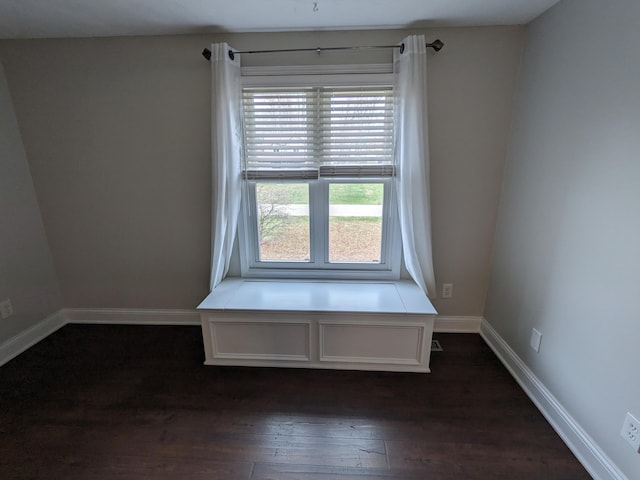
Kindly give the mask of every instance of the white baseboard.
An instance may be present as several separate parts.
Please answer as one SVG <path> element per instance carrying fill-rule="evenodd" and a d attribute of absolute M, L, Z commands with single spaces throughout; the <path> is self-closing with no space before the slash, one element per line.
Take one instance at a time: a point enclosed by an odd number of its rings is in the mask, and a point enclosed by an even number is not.
<path fill-rule="evenodd" d="M 151 309 L 118 309 L 98 308 L 94 309 L 74 308 L 65 308 L 63 311 L 68 323 L 83 324 L 119 324 L 142 325 L 201 325 L 199 313 L 195 310 Z"/>
<path fill-rule="evenodd" d="M 201 325 L 199 313 L 195 310 L 155 309 L 122 309 L 100 308 L 64 308 L 46 318 L 37 324 L 0 345 L 0 366 L 4 364 L 68 323 L 73 324 L 119 324 L 142 325 Z M 436 316 L 434 324 L 434 332 L 445 333 L 476 333 L 480 331 L 481 317 L 465 316 Z"/>
<path fill-rule="evenodd" d="M 434 328 L 434 332 L 439 333 L 479 333 L 482 320 L 482 317 L 470 316 L 441 316 L 439 315 L 435 317 Z"/>
<path fill-rule="evenodd" d="M 132 309 L 115 309 L 95 308 L 91 309 L 79 308 L 64 308 L 64 313 L 68 323 L 89 324 L 126 324 L 149 325 L 201 325 L 199 313 L 195 310 Z M 479 333 L 482 317 L 466 316 L 436 316 L 434 324 L 434 332 L 447 333 Z"/>
<path fill-rule="evenodd" d="M 52 314 L 43 320 L 24 331 L 11 338 L 0 345 L 0 366 L 3 365 L 62 327 L 66 324 L 66 319 L 62 310 Z"/>
<path fill-rule="evenodd" d="M 627 478 L 599 446 L 585 431 L 537 377 L 491 325 L 486 320 L 482 319 L 480 333 L 482 337 L 534 403 L 577 458 L 593 478 L 597 480 L 628 480 Z"/>

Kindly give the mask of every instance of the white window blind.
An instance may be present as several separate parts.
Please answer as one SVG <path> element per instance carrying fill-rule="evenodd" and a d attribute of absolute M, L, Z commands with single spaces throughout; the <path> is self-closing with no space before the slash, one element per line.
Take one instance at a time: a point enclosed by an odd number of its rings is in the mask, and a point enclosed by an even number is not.
<path fill-rule="evenodd" d="M 245 178 L 254 180 L 265 179 L 311 179 L 321 177 L 386 177 L 394 175 L 393 160 L 393 105 L 392 86 L 367 86 L 363 87 L 322 87 L 244 88 L 243 93 L 245 140 Z"/>

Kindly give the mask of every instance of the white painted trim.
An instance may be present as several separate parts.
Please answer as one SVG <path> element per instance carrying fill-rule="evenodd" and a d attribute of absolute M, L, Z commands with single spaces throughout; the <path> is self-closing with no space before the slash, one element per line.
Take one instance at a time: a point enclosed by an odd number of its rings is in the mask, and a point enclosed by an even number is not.
<path fill-rule="evenodd" d="M 16 335 L 0 345 L 0 367 L 59 329 L 66 324 L 66 319 L 63 310 L 59 310 L 26 330 Z"/>
<path fill-rule="evenodd" d="M 143 325 L 201 325 L 199 313 L 195 310 L 154 309 L 65 308 L 56 312 L 25 331 L 18 334 L 0 345 L 0 366 L 6 363 L 18 355 L 67 324 L 120 324 Z M 463 316 L 435 316 L 434 332 L 445 333 L 476 333 L 480 331 L 481 317 Z"/>
<path fill-rule="evenodd" d="M 201 325 L 199 314 L 197 310 L 147 309 L 115 309 L 95 308 L 91 309 L 75 308 L 66 308 L 62 310 L 66 323 L 87 324 L 130 324 L 153 325 Z M 435 316 L 434 333 L 479 333 L 482 317 L 470 316 Z"/>
<path fill-rule="evenodd" d="M 472 316 L 446 316 L 438 315 L 435 317 L 434 328 L 434 333 L 479 333 L 481 325 L 482 317 Z"/>
<path fill-rule="evenodd" d="M 599 480 L 629 480 L 578 423 L 499 334 L 489 323 L 486 319 L 482 319 L 480 334 L 485 341 L 520 385 L 561 438 L 594 479 Z"/>
<path fill-rule="evenodd" d="M 277 76 L 246 76 L 241 78 L 243 87 L 305 87 L 328 86 L 358 86 L 367 85 L 388 86 L 393 84 L 393 78 L 392 74 L 379 73 L 367 74 L 365 81 L 362 74 L 354 73 L 350 74 L 320 75 L 299 75 Z"/>
<path fill-rule="evenodd" d="M 120 324 L 143 325 L 201 325 L 200 317 L 197 311 L 193 310 L 159 309 L 120 309 L 98 308 L 87 309 L 81 308 L 66 308 L 62 310 L 67 319 L 67 323 L 90 324 Z"/>
<path fill-rule="evenodd" d="M 362 74 L 366 75 L 377 74 L 393 74 L 393 64 L 390 62 L 381 64 L 355 64 L 333 65 L 295 65 L 273 66 L 245 66 L 241 67 L 241 74 L 243 77 L 252 76 L 280 76 L 303 75 L 335 75 Z"/>
<path fill-rule="evenodd" d="M 383 281 L 304 279 L 295 280 L 287 279 L 249 279 L 237 278 L 225 278 L 198 306 L 197 310 L 246 311 L 259 312 L 263 315 L 279 312 L 297 312 L 304 315 L 314 313 L 337 314 L 384 315 L 435 315 L 436 311 L 422 290 L 412 280 Z"/>

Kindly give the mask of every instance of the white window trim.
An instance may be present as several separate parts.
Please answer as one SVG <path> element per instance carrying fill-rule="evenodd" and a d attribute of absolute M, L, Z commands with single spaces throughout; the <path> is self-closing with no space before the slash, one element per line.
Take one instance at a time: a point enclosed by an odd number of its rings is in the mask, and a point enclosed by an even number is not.
<path fill-rule="evenodd" d="M 310 237 L 312 242 L 319 237 L 316 232 L 324 227 L 318 224 L 328 218 L 328 198 L 317 197 L 328 194 L 328 183 L 385 183 L 383 203 L 382 263 L 325 263 L 306 266 L 297 262 L 259 262 L 257 222 L 251 221 L 256 215 L 255 181 L 243 179 L 241 218 L 238 225 L 241 271 L 242 278 L 260 278 L 264 279 L 295 278 L 338 280 L 396 280 L 400 279 L 401 243 L 397 207 L 395 177 L 382 178 L 340 179 L 334 178 L 309 181 L 309 207 L 316 209 L 313 222 L 310 226 Z M 242 87 L 322 86 L 392 85 L 393 81 L 390 64 L 374 65 L 305 66 L 283 67 L 249 67 L 243 70 Z M 326 254 L 327 245 L 317 245 L 311 247 L 311 255 Z M 327 188 L 321 188 L 320 184 L 326 184 Z"/>
<path fill-rule="evenodd" d="M 248 77 L 258 76 L 267 77 L 301 75 L 327 75 L 350 74 L 366 75 L 379 74 L 393 74 L 393 63 L 384 63 L 382 64 L 354 64 L 332 65 L 297 65 L 275 66 L 245 66 L 241 67 L 242 82 L 250 81 Z"/>

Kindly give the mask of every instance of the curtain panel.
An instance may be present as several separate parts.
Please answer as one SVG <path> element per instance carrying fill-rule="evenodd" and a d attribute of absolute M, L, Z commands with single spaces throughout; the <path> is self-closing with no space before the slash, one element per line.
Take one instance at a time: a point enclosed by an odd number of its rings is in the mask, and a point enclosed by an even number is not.
<path fill-rule="evenodd" d="M 397 171 L 396 180 L 399 216 L 404 262 L 408 272 L 413 279 L 431 299 L 436 297 L 436 286 L 432 256 L 428 135 L 426 76 L 426 41 L 424 35 L 414 35 L 403 39 L 404 48 L 401 54 L 399 49 L 394 50 L 394 122 L 395 128 L 394 155 Z"/>
<path fill-rule="evenodd" d="M 212 128 L 212 223 L 211 268 L 210 287 L 211 291 L 221 282 L 228 272 L 236 233 L 241 199 L 241 169 L 243 152 L 241 72 L 240 67 L 240 55 L 236 54 L 232 60 L 229 55 L 230 47 L 225 43 L 213 44 L 211 49 L 212 107 L 211 129 Z"/>

